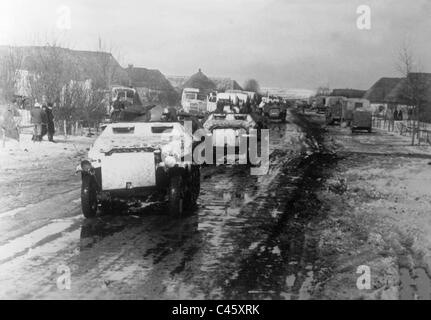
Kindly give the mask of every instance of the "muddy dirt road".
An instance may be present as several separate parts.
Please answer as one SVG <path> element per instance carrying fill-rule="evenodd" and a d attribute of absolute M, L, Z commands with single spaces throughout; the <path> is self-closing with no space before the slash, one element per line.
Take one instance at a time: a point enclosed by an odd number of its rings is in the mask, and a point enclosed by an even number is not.
<path fill-rule="evenodd" d="M 181 219 L 173 220 L 166 214 L 166 208 L 160 204 L 126 208 L 110 215 L 84 220 L 80 213 L 79 190 L 79 178 L 71 175 L 74 165 L 83 153 L 84 147 L 68 159 L 48 158 L 43 168 L 21 168 L 9 176 L 8 184 L 19 184 L 28 198 L 15 202 L 6 191 L 3 198 L 8 209 L 0 213 L 2 234 L 0 248 L 0 298 L 153 298 L 182 298 L 186 299 L 201 298 L 309 298 L 312 283 L 325 275 L 313 235 L 313 221 L 323 217 L 320 203 L 313 193 L 324 178 L 326 166 L 331 166 L 333 156 L 322 149 L 320 130 L 300 116 L 291 115 L 289 123 L 272 125 L 270 135 L 271 164 L 269 174 L 262 176 L 251 176 L 248 167 L 238 166 L 206 167 L 202 169 L 201 193 L 197 209 Z M 50 181 L 52 188 L 43 187 L 25 183 L 31 181 Z M 70 290 L 63 280 L 70 274 Z M 17 203 L 19 207 L 9 208 Z"/>
<path fill-rule="evenodd" d="M 170 219 L 163 204 L 132 204 L 113 213 L 86 220 L 81 216 L 79 195 L 80 178 L 72 173 L 92 140 L 79 141 L 70 146 L 70 142 L 47 147 L 42 153 L 35 150 L 9 150 L 7 156 L 1 158 L 1 179 L 7 183 L 0 186 L 0 298 L 47 299 L 362 299 L 431 299 L 431 282 L 428 275 L 431 264 L 429 221 L 429 194 L 427 187 L 431 178 L 428 150 L 413 149 L 401 138 L 382 132 L 352 135 L 346 128 L 324 126 L 324 118 L 319 115 L 290 113 L 286 124 L 272 124 L 270 132 L 270 171 L 264 176 L 250 176 L 250 168 L 243 166 L 214 166 L 201 168 L 201 192 L 196 209 L 180 219 Z M 358 288 L 358 269 L 365 265 L 371 272 L 370 288 Z M 15 161 L 20 157 L 32 161 Z"/>

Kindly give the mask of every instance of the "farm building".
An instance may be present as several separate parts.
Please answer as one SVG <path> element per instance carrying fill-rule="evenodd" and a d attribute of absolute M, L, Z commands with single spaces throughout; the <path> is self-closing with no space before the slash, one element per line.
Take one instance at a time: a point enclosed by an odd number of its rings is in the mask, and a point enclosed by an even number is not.
<path fill-rule="evenodd" d="M 216 90 L 222 92 L 229 90 L 243 90 L 243 89 L 238 83 L 238 82 L 232 79 L 228 78 L 214 77 L 210 77 L 210 81 L 211 79 L 216 85 Z"/>
<path fill-rule="evenodd" d="M 199 89 L 203 91 L 209 91 L 216 90 L 217 87 L 215 83 L 211 80 L 199 69 L 197 73 L 194 74 L 189 78 L 182 84 L 182 88 L 194 88 Z"/>
<path fill-rule="evenodd" d="M 391 92 L 400 82 L 403 78 L 395 78 L 383 77 L 376 82 L 371 88 L 366 91 L 363 97 L 364 98 L 370 101 L 372 110 L 377 113 L 384 113 L 388 108 L 388 102 L 386 98 Z"/>
<path fill-rule="evenodd" d="M 206 78 L 210 79 L 209 80 L 215 84 L 215 89 L 219 92 L 223 92 L 227 90 L 243 90 L 242 88 L 238 83 L 238 82 L 230 78 L 218 77 L 210 77 L 212 76 Z M 190 78 L 191 77 L 183 76 L 178 76 L 170 75 L 172 76 L 167 76 L 167 78 L 173 87 L 180 93 L 181 93 L 183 88 L 188 87 L 184 85 Z"/>
<path fill-rule="evenodd" d="M 175 105 L 179 101 L 179 96 L 171 84 L 159 70 L 136 67 L 129 65 L 127 69 L 128 81 L 129 81 L 128 85 L 136 89 L 143 102 L 153 102 L 171 105 Z"/>
<path fill-rule="evenodd" d="M 43 46 L 14 47 L 0 46 L 0 59 L 3 63 L 1 72 L 6 73 L 16 72 L 13 78 L 15 83 L 14 94 L 18 96 L 35 96 L 41 99 L 37 93 L 31 93 L 28 79 L 40 70 L 47 71 L 52 77 L 52 81 L 62 81 L 66 83 L 70 81 L 86 81 L 91 80 L 92 87 L 104 89 L 108 89 L 115 85 L 124 86 L 135 86 L 144 101 L 155 101 L 167 104 L 175 104 L 179 98 L 172 86 L 160 71 L 130 66 L 124 69 L 111 53 L 98 51 L 89 51 L 73 50 L 59 47 Z M 54 97 L 55 93 L 47 93 Z"/>
<path fill-rule="evenodd" d="M 420 104 L 420 117 L 422 122 L 431 122 L 431 73 L 410 73 L 407 77 L 400 80 L 397 84 L 385 98 L 388 110 L 396 110 L 394 109 L 402 110 L 405 117 L 409 118 L 412 114 L 412 106 L 415 104 Z"/>

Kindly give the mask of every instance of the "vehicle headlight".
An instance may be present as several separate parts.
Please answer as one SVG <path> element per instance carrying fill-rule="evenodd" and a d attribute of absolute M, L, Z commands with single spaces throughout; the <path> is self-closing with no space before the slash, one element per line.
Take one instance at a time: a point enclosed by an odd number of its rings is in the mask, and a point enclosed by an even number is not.
<path fill-rule="evenodd" d="M 174 167 L 177 162 L 176 158 L 174 156 L 170 156 L 170 155 L 165 157 L 164 162 L 166 167 L 170 168 Z"/>

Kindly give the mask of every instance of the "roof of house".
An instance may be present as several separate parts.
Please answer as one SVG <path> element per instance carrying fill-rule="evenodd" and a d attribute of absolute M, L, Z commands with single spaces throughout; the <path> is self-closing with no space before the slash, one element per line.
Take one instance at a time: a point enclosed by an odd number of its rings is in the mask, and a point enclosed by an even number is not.
<path fill-rule="evenodd" d="M 235 90 L 243 90 L 243 88 L 239 85 L 237 81 L 234 80 L 229 78 L 211 77 L 210 76 L 210 80 L 214 82 L 216 84 L 216 88 L 218 91 Z"/>
<path fill-rule="evenodd" d="M 51 68 L 55 69 L 57 65 L 61 65 L 65 77 L 71 80 L 82 80 L 91 79 L 95 81 L 104 77 L 108 74 L 112 77 L 111 82 L 126 85 L 127 83 L 127 74 L 110 52 L 74 50 L 60 47 L 50 46 L 23 46 L 19 47 L 11 46 L 0 46 L 0 58 L 9 56 L 12 54 L 20 58 L 21 62 L 18 68 L 33 72 L 45 68 Z"/>
<path fill-rule="evenodd" d="M 163 91 L 174 91 L 173 87 L 161 72 L 157 70 L 143 68 L 130 66 L 126 68 L 121 67 L 121 66 L 111 53 L 98 51 L 91 51 L 73 50 L 65 48 L 49 46 L 25 46 L 21 47 L 9 46 L 0 46 L 0 59 L 7 57 L 12 55 L 20 60 L 19 69 L 26 70 L 33 72 L 39 70 L 45 62 L 50 62 L 47 66 L 55 69 L 56 64 L 61 64 L 64 71 L 64 76 L 71 80 L 85 80 L 89 79 L 96 81 L 106 79 L 106 74 L 111 76 L 110 82 L 106 81 L 101 85 L 117 85 L 141 87 Z"/>
<path fill-rule="evenodd" d="M 418 95 L 423 95 L 422 99 L 428 103 L 431 103 L 431 73 L 410 73 L 407 78 L 402 78 L 398 83 L 385 98 L 385 102 L 404 104 L 409 104 L 411 96 L 411 90 L 409 87 L 413 86 L 416 87 L 415 91 L 419 92 Z"/>
<path fill-rule="evenodd" d="M 365 90 L 349 89 L 333 89 L 331 95 L 332 96 L 340 96 L 348 98 L 362 98 L 366 92 Z"/>
<path fill-rule="evenodd" d="M 367 90 L 363 97 L 364 98 L 368 100 L 372 103 L 382 103 L 386 102 L 386 97 L 399 83 L 402 79 L 403 78 L 394 78 L 384 77 L 380 79 L 368 90 Z"/>
<path fill-rule="evenodd" d="M 197 88 L 203 90 L 214 90 L 217 88 L 216 84 L 212 81 L 199 69 L 199 71 L 191 76 L 188 80 L 183 83 L 182 87 L 185 88 Z"/>
<path fill-rule="evenodd" d="M 208 79 L 214 83 L 216 87 L 215 89 L 218 91 L 223 92 L 227 90 L 243 90 L 243 89 L 238 83 L 238 82 L 230 78 L 218 77 L 208 77 Z M 168 75 L 167 78 L 173 87 L 179 89 L 180 92 L 183 88 L 188 87 L 184 84 L 191 78 L 186 76 L 182 76 Z M 212 87 L 211 90 L 213 90 Z"/>
<path fill-rule="evenodd" d="M 130 85 L 134 87 L 142 87 L 155 90 L 166 91 L 173 91 L 174 89 L 170 82 L 166 78 L 159 70 L 143 68 L 141 67 L 128 67 L 126 70 L 130 81 Z"/>

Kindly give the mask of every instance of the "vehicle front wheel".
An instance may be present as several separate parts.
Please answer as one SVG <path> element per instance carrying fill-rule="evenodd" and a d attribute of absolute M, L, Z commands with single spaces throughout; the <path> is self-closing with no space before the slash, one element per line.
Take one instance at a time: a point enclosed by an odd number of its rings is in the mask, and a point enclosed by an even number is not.
<path fill-rule="evenodd" d="M 196 205 L 197 200 L 199 196 L 200 190 L 200 171 L 198 167 L 192 167 L 192 168 L 189 179 L 188 178 L 187 192 L 184 205 L 187 209 L 192 208 Z"/>
<path fill-rule="evenodd" d="M 172 217 L 179 217 L 182 215 L 183 211 L 184 202 L 183 195 L 183 191 L 184 187 L 183 183 L 183 179 L 181 175 L 176 175 L 172 177 L 171 178 L 169 184 L 168 196 L 169 198 L 169 211 Z"/>
<path fill-rule="evenodd" d="M 81 196 L 81 206 L 83 214 L 86 218 L 92 218 L 96 216 L 97 210 L 97 194 L 96 187 L 94 179 L 91 175 L 85 175 L 82 177 Z"/>

